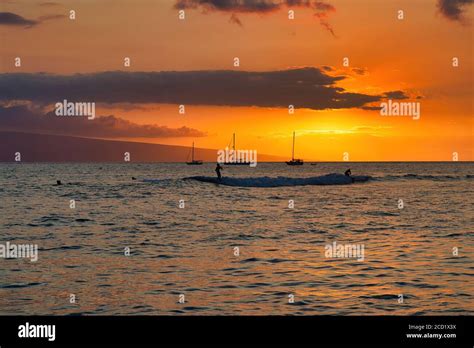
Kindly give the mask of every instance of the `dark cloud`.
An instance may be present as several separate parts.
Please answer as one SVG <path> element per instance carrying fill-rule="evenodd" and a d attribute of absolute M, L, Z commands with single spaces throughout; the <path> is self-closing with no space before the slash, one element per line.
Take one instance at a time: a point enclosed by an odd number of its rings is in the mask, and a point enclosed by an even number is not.
<path fill-rule="evenodd" d="M 328 16 L 328 14 L 336 11 L 335 7 L 329 4 L 322 2 L 318 1 L 314 1 L 310 6 L 311 7 L 317 12 L 313 15 L 319 19 L 320 25 L 333 35 L 335 38 L 336 36 L 334 30 L 327 20 Z"/>
<path fill-rule="evenodd" d="M 143 125 L 134 123 L 127 120 L 110 115 L 97 117 L 92 120 L 88 120 L 87 117 L 58 117 L 52 111 L 46 114 L 41 113 L 36 110 L 31 109 L 24 105 L 18 105 L 9 107 L 0 107 L 0 130 L 15 131 L 20 131 L 30 133 L 40 133 L 70 135 L 88 137 L 111 138 L 155 138 L 178 137 L 204 137 L 206 133 L 188 127 L 174 128 L 147 124 Z"/>
<path fill-rule="evenodd" d="M 380 110 L 383 108 L 380 106 L 363 106 L 362 109 L 365 110 L 372 110 L 370 111 L 376 110 Z"/>
<path fill-rule="evenodd" d="M 65 15 L 57 14 L 40 16 L 37 20 L 31 20 L 10 12 L 0 12 L 0 25 L 15 26 L 19 26 L 23 27 L 30 28 L 39 24 L 45 21 L 50 20 L 65 18 Z"/>
<path fill-rule="evenodd" d="M 463 18 L 463 13 L 464 9 L 467 5 L 471 5 L 474 1 L 474 0 L 438 0 L 438 8 L 441 14 L 447 18 L 454 21 L 461 21 Z"/>
<path fill-rule="evenodd" d="M 321 68 L 322 70 L 330 72 L 335 70 L 333 67 L 329 66 L 321 66 Z"/>
<path fill-rule="evenodd" d="M 161 103 L 195 105 L 236 106 L 279 107 L 287 108 L 289 104 L 299 108 L 308 108 L 316 110 L 350 108 L 358 108 L 390 95 L 394 99 L 400 91 L 390 92 L 386 95 L 370 95 L 358 93 L 350 93 L 341 87 L 335 86 L 337 82 L 346 78 L 344 75 L 334 76 L 327 75 L 328 68 L 321 69 L 309 67 L 278 71 L 262 72 L 249 72 L 222 70 L 216 71 L 148 72 L 106 72 L 86 74 L 65 75 L 16 73 L 0 74 L 0 101 L 25 100 L 44 105 L 59 102 L 65 99 L 69 101 L 107 103 Z"/>
<path fill-rule="evenodd" d="M 397 91 L 390 91 L 383 93 L 382 98 L 383 99 L 401 100 L 408 99 L 411 97 L 405 93 L 406 92 L 399 90 L 395 90 Z M 373 105 L 365 105 L 361 107 L 361 109 L 366 110 L 381 110 L 381 106 L 379 105 L 375 105 L 371 104 Z"/>
<path fill-rule="evenodd" d="M 285 7 L 290 8 L 302 7 L 311 9 L 315 12 L 314 16 L 319 19 L 320 25 L 334 36 L 335 36 L 334 30 L 327 21 L 328 14 L 336 11 L 335 7 L 330 4 L 323 1 L 313 0 L 177 0 L 175 4 L 175 8 L 180 9 L 200 9 L 204 12 L 223 12 L 232 13 L 230 22 L 242 25 L 236 14 L 247 14 L 251 13 L 268 14 L 279 10 Z"/>
<path fill-rule="evenodd" d="M 0 25 L 18 26 L 29 27 L 33 26 L 39 23 L 39 22 L 34 20 L 30 20 L 16 14 L 9 12 L 0 12 Z"/>
<path fill-rule="evenodd" d="M 398 90 L 396 91 L 390 91 L 385 93 L 384 96 L 389 99 L 408 99 L 409 97 L 409 96 L 405 94 L 405 92 Z"/>
<path fill-rule="evenodd" d="M 367 69 L 365 68 L 352 68 L 351 71 L 358 75 L 366 75 L 367 73 Z"/>
<path fill-rule="evenodd" d="M 281 1 L 269 0 L 177 0 L 175 4 L 175 8 L 182 9 L 198 9 L 200 8 L 204 10 L 214 11 L 218 11 L 248 13 L 256 12 L 261 13 L 265 13 L 275 11 L 279 9 L 281 5 Z"/>

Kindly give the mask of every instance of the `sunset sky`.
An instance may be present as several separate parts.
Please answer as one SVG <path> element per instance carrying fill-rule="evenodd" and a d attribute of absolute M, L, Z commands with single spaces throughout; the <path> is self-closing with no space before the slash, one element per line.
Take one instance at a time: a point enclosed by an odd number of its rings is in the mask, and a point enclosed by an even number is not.
<path fill-rule="evenodd" d="M 346 151 L 353 161 L 430 160 L 451 161 L 453 152 L 458 152 L 460 160 L 473 160 L 473 6 L 470 0 L 323 0 L 257 0 L 253 1 L 225 0 L 118 0 L 48 1 L 2 1 L 0 7 L 1 63 L 0 88 L 0 130 L 20 130 L 24 132 L 58 134 L 188 146 L 194 141 L 197 147 L 221 149 L 228 145 L 233 132 L 237 133 L 237 147 L 291 158 L 292 131 L 297 134 L 296 155 L 307 160 L 340 161 Z M 96 120 L 54 118 L 54 104 L 64 100 L 96 103 Z M 421 118 L 415 121 L 412 117 L 381 116 L 378 107 L 389 99 L 398 102 L 420 102 Z M 131 59 L 130 67 L 124 67 L 124 57 Z M 185 20 L 179 18 L 179 9 L 185 10 Z M 459 67 L 453 67 L 453 57 L 459 58 Z M 185 114 L 179 114 L 179 104 L 185 105 Z M 291 103 L 296 109 L 293 115 L 287 111 Z M 288 19 L 288 10 L 294 10 L 294 19 Z M 21 66 L 15 66 L 15 57 L 21 57 Z M 75 10 L 76 19 L 70 19 L 70 10 Z M 240 66 L 234 66 L 234 57 L 239 57 Z M 349 58 L 349 67 L 342 65 L 345 57 Z M 404 18 L 399 20 L 399 10 L 403 11 Z"/>

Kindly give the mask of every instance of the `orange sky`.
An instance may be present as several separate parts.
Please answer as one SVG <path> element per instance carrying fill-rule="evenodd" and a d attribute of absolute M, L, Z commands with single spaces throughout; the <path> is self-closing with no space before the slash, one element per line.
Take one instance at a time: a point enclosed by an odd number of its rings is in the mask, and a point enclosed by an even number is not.
<path fill-rule="evenodd" d="M 285 108 L 186 105 L 186 115 L 178 114 L 178 105 L 162 104 L 97 104 L 98 115 L 113 115 L 140 124 L 154 124 L 175 128 L 185 126 L 205 132 L 208 136 L 197 138 L 132 138 L 156 143 L 188 145 L 195 140 L 197 147 L 222 148 L 228 144 L 233 132 L 237 133 L 237 147 L 280 156 L 291 156 L 291 137 L 294 130 L 297 135 L 296 155 L 309 160 L 340 161 L 345 151 L 354 161 L 377 160 L 452 160 L 452 152 L 458 152 L 460 160 L 473 160 L 473 75 L 472 6 L 465 8 L 463 21 L 449 20 L 437 10 L 437 0 L 359 0 L 327 0 L 337 11 L 328 13 L 326 20 L 334 30 L 336 38 L 319 23 L 312 9 L 295 8 L 295 20 L 289 20 L 286 7 L 267 14 L 235 13 L 243 26 L 230 22 L 231 12 L 186 9 L 186 20 L 179 20 L 172 0 L 150 1 L 79 1 L 72 6 L 66 1 L 55 1 L 56 4 L 44 5 L 45 1 L 30 1 L 2 4 L 2 11 L 14 13 L 33 21 L 45 15 L 67 14 L 74 8 L 77 17 L 75 21 L 64 18 L 45 20 L 29 28 L 18 26 L 0 26 L 3 44 L 0 49 L 3 73 L 30 73 L 45 72 L 58 74 L 91 73 L 105 71 L 174 71 L 207 70 L 272 71 L 300 67 L 332 66 L 335 70 L 329 74 L 348 76 L 336 84 L 347 91 L 373 95 L 399 90 L 410 96 L 406 101 L 421 102 L 421 116 L 418 121 L 408 117 L 383 117 L 377 110 L 363 110 L 358 108 L 326 110 L 297 109 L 292 116 Z M 21 57 L 22 65 L 19 69 L 13 65 L 14 57 Z M 123 67 L 123 57 L 131 57 L 131 67 Z M 459 57 L 460 65 L 455 69 L 451 63 L 453 57 Z M 404 10 L 405 20 L 396 19 L 399 9 Z M 233 67 L 233 57 L 240 57 L 240 67 Z M 363 76 L 353 72 L 352 68 L 365 69 Z M 350 67 L 344 67 L 341 60 L 349 57 Z"/>

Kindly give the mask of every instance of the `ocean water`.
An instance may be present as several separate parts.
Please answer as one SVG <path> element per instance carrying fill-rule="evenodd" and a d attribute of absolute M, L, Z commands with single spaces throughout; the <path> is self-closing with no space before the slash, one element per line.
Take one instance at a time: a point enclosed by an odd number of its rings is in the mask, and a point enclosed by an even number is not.
<path fill-rule="evenodd" d="M 293 167 L 277 163 L 262 163 L 255 167 L 225 167 L 223 175 L 233 180 L 233 185 L 218 185 L 186 178 L 197 176 L 214 176 L 214 165 L 190 166 L 177 164 L 0 164 L 0 242 L 38 244 L 38 261 L 0 258 L 0 314 L 186 315 L 449 315 L 474 314 L 474 288 L 473 163 L 448 163 L 323 163 Z M 349 166 L 354 176 L 371 176 L 367 182 L 334 185 L 302 185 L 290 178 L 313 178 L 332 173 L 343 173 Z M 364 246 L 364 259 L 327 257 L 325 246 L 334 243 Z M 276 187 L 258 187 L 263 176 Z M 70 199 L 75 199 L 76 209 L 70 209 Z M 70 303 L 70 294 L 76 295 L 76 303 Z M 126 247 L 130 248 L 130 257 L 123 254 Z M 53 186 L 60 179 L 64 185 Z M 458 248 L 458 255 L 453 255 L 453 248 Z M 183 293 L 184 303 L 178 302 Z"/>

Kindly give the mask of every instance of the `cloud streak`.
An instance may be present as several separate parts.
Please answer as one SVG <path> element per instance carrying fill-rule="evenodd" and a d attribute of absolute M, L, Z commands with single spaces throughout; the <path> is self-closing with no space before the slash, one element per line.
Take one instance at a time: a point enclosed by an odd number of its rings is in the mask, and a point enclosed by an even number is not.
<path fill-rule="evenodd" d="M 14 13 L 8 12 L 0 12 L 0 25 L 20 27 L 31 28 L 39 24 L 49 20 L 53 20 L 57 19 L 66 18 L 66 16 L 59 14 L 51 15 L 47 15 L 41 16 L 36 20 L 27 19 L 21 16 Z"/>
<path fill-rule="evenodd" d="M 241 22 L 238 18 L 236 14 L 249 14 L 253 13 L 262 14 L 269 14 L 280 10 L 284 7 L 289 8 L 308 8 L 314 10 L 314 15 L 319 21 L 322 27 L 335 36 L 335 32 L 327 20 L 329 14 L 336 11 L 335 7 L 330 4 L 323 1 L 313 0 L 177 0 L 174 7 L 177 9 L 186 9 L 201 10 L 205 13 L 212 12 L 232 13 L 230 22 L 243 26 Z"/>
<path fill-rule="evenodd" d="M 0 130 L 15 131 L 20 131 L 30 133 L 37 133 L 70 135 L 87 137 L 108 138 L 158 138 L 181 137 L 201 137 L 206 136 L 206 133 L 192 128 L 185 127 L 175 128 L 171 128 L 164 126 L 145 124 L 137 124 L 121 118 L 116 117 L 112 115 L 98 117 L 93 120 L 88 120 L 87 117 L 58 117 L 52 112 L 45 114 L 39 112 L 24 105 L 17 105 L 8 107 L 0 107 Z"/>
<path fill-rule="evenodd" d="M 39 22 L 35 20 L 33 20 L 27 19 L 21 16 L 14 13 L 8 12 L 0 12 L 0 25 L 15 26 L 31 27 L 38 24 Z"/>
<path fill-rule="evenodd" d="M 288 70 L 261 72 L 250 72 L 223 70 L 212 71 L 127 72 L 108 72 L 68 75 L 57 75 L 42 73 L 31 74 L 21 73 L 0 74 L 0 101 L 25 100 L 45 105 L 63 100 L 83 102 L 110 103 L 156 103 L 225 106 L 287 107 L 292 104 L 297 108 L 307 108 L 315 110 L 353 108 L 360 108 L 368 103 L 379 101 L 385 95 L 371 95 L 360 93 L 351 93 L 335 84 L 344 79 L 346 75 L 330 76 L 325 68 L 308 67 Z"/>

